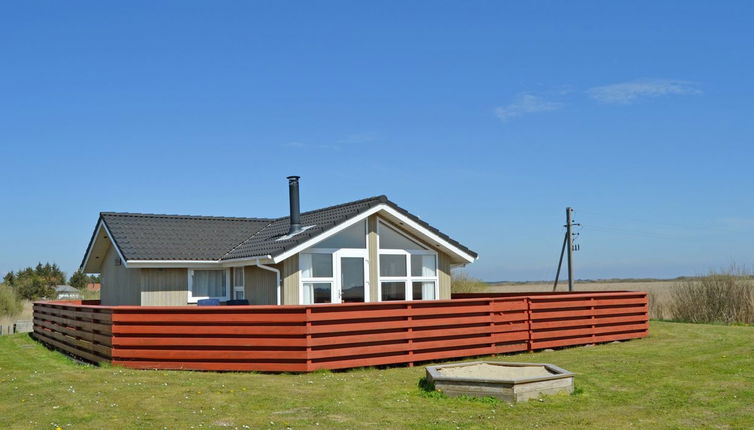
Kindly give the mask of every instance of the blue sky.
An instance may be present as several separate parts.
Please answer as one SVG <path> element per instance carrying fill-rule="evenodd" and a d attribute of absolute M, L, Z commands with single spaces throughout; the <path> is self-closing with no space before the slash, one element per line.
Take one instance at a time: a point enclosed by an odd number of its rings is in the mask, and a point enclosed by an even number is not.
<path fill-rule="evenodd" d="M 383 194 L 480 253 L 480 260 L 466 269 L 485 280 L 552 279 L 562 239 L 564 207 L 572 205 L 581 228 L 575 266 L 577 278 L 671 276 L 702 273 L 732 263 L 754 264 L 753 136 L 754 6 L 747 2 L 181 2 L 4 2 L 0 7 L 0 186 L 0 273 L 51 260 L 70 273 L 78 267 L 100 210 L 238 216 L 279 216 L 287 214 L 287 175 L 302 175 L 302 210 Z"/>

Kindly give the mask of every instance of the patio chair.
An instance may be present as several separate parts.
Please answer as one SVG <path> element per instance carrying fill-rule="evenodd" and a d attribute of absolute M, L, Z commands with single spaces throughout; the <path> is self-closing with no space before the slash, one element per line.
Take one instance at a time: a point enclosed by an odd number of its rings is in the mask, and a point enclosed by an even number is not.
<path fill-rule="evenodd" d="M 250 304 L 248 300 L 246 299 L 235 299 L 233 300 L 229 300 L 224 304 L 228 305 L 248 305 Z"/>
<path fill-rule="evenodd" d="M 201 299 L 197 301 L 197 306 L 219 306 L 221 302 L 217 299 Z"/>

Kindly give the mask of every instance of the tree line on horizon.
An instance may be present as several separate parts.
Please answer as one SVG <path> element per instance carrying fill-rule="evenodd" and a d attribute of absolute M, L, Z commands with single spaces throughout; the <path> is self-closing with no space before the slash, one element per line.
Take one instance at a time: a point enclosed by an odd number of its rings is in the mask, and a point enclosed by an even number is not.
<path fill-rule="evenodd" d="M 34 267 L 30 266 L 17 271 L 10 271 L 5 274 L 0 285 L 0 315 L 14 315 L 21 311 L 21 300 L 53 299 L 56 295 L 55 286 L 60 285 L 69 285 L 81 291 L 85 289 L 88 283 L 100 283 L 100 277 L 86 274 L 78 270 L 68 278 L 57 264 L 48 262 L 44 264 L 40 262 Z"/>

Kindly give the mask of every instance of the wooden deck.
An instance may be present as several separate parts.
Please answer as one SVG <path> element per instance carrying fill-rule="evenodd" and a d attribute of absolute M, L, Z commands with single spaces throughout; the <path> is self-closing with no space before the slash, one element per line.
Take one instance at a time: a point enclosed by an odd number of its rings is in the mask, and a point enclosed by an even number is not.
<path fill-rule="evenodd" d="M 516 352 L 644 337 L 648 334 L 648 311 L 647 294 L 643 292 L 581 292 L 575 293 L 533 294 L 459 295 L 452 300 L 296 306 L 145 307 L 139 306 L 101 306 L 91 301 L 66 301 L 38 302 L 34 304 L 34 335 L 48 345 L 92 362 L 110 361 L 114 364 L 132 368 L 240 371 L 306 372 L 321 369 L 335 369 L 394 364 L 404 364 L 464 357 Z"/>

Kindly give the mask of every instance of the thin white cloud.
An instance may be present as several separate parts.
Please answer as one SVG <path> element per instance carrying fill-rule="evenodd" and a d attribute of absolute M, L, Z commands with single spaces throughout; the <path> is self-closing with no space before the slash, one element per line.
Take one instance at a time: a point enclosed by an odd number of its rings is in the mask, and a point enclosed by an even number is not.
<path fill-rule="evenodd" d="M 538 96 L 531 94 L 521 94 L 511 103 L 505 106 L 500 106 L 495 109 L 496 116 L 502 121 L 507 121 L 513 118 L 527 114 L 558 110 L 564 105 L 558 102 L 548 101 Z"/>
<path fill-rule="evenodd" d="M 586 93 L 593 99 L 603 103 L 616 104 L 629 104 L 641 98 L 666 96 L 671 95 L 690 95 L 702 93 L 694 83 L 689 81 L 656 79 L 642 79 L 589 88 Z"/>
<path fill-rule="evenodd" d="M 376 134 L 372 132 L 365 132 L 359 133 L 350 134 L 337 141 L 342 144 L 361 144 L 372 143 L 378 140 L 378 138 Z"/>

